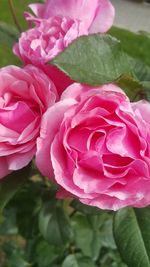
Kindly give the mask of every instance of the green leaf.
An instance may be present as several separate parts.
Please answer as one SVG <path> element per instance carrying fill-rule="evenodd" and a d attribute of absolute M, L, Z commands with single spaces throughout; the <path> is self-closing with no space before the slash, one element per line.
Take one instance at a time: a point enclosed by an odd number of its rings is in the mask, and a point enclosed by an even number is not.
<path fill-rule="evenodd" d="M 68 216 L 65 214 L 63 209 L 61 209 L 63 208 L 54 204 L 51 200 L 50 204 L 49 202 L 44 204 L 41 210 L 39 217 L 39 228 L 43 236 L 48 243 L 54 245 L 59 246 L 67 244 L 68 241 L 72 239 L 72 235 L 73 235 Z"/>
<path fill-rule="evenodd" d="M 21 63 L 19 59 L 13 54 L 12 50 L 13 49 L 5 44 L 1 44 L 0 47 L 0 67 L 4 67 L 4 66 L 12 64 L 17 65 L 19 65 L 17 66 L 21 65 Z"/>
<path fill-rule="evenodd" d="M 103 250 L 103 251 L 100 255 L 99 262 L 100 260 L 99 264 L 100 262 L 100 267 L 109 267 L 107 266 L 112 267 L 126 267 L 128 266 L 123 263 L 122 262 L 117 252 L 112 250 Z"/>
<path fill-rule="evenodd" d="M 26 29 L 27 27 L 27 23 L 23 14 L 25 10 L 26 11 L 30 9 L 26 8 L 29 6 L 27 5 L 33 3 L 33 1 L 31 0 L 23 0 L 19 1 L 17 0 L 13 0 L 14 9 L 15 9 L 16 16 L 20 25 L 21 25 L 21 28 Z M 13 25 L 15 26 L 14 20 L 13 20 L 11 12 L 8 1 L 4 0 L 0 0 L 0 4 L 1 16 L 0 15 L 1 20 L 7 22 L 11 25 Z"/>
<path fill-rule="evenodd" d="M 50 246 L 47 242 L 43 240 L 44 241 L 39 242 L 36 247 L 36 252 L 35 250 L 33 254 L 35 258 L 35 259 L 38 264 L 39 267 L 48 267 L 52 265 L 56 260 L 58 257 L 59 259 L 59 253 L 54 246 Z"/>
<path fill-rule="evenodd" d="M 18 37 L 18 33 L 16 29 L 13 26 L 1 21 L 0 22 L 0 45 L 3 44 L 5 44 L 11 47 L 15 42 L 17 42 Z"/>
<path fill-rule="evenodd" d="M 17 266 L 22 267 L 30 267 L 31 265 L 23 259 L 20 255 L 14 254 L 10 257 L 10 259 L 7 264 L 8 267 L 19 267 Z"/>
<path fill-rule="evenodd" d="M 145 64 L 141 61 L 140 60 L 132 59 L 132 63 L 130 64 L 133 64 L 133 71 L 135 75 L 139 81 L 150 81 L 150 67 Z"/>
<path fill-rule="evenodd" d="M 75 199 L 75 200 L 72 201 L 71 206 L 72 207 L 76 210 L 86 214 L 100 214 L 101 212 L 101 210 L 99 208 L 90 206 L 83 204 L 79 201 Z"/>
<path fill-rule="evenodd" d="M 23 249 L 22 248 L 24 244 L 24 241 L 22 240 L 20 240 L 20 245 L 15 239 L 13 240 L 6 241 L 6 243 L 4 243 L 3 248 L 6 255 L 6 265 L 4 266 L 11 267 L 30 267 L 31 265 L 26 261 Z M 19 236 L 18 239 L 19 241 Z M 6 240 L 8 240 L 7 238 Z"/>
<path fill-rule="evenodd" d="M 72 43 L 64 52 L 60 54 L 54 59 L 50 63 L 54 65 L 71 77 L 72 79 L 82 83 L 85 83 L 91 85 L 98 85 L 111 82 L 117 80 L 122 74 L 126 74 L 130 73 L 131 69 L 128 59 L 127 55 L 125 55 L 121 48 L 120 42 L 116 39 L 108 35 L 98 34 L 92 34 L 94 35 L 84 36 L 79 38 Z"/>
<path fill-rule="evenodd" d="M 65 260 L 62 265 L 62 267 L 96 267 L 96 266 L 92 261 L 90 258 L 84 257 L 81 255 L 69 255 Z"/>
<path fill-rule="evenodd" d="M 102 246 L 106 248 L 108 248 L 114 250 L 116 249 L 116 243 L 115 245 L 112 229 L 112 219 L 110 219 L 106 221 L 102 227 L 100 231 L 100 241 Z"/>
<path fill-rule="evenodd" d="M 144 94 L 146 95 L 146 99 L 150 102 L 150 81 L 143 81 L 142 83 L 144 90 Z"/>
<path fill-rule="evenodd" d="M 107 242 L 105 242 L 107 234 L 108 234 L 108 238 L 111 243 L 112 241 L 111 235 L 110 224 L 107 228 L 107 229 L 103 227 L 105 225 L 105 221 L 109 218 L 107 213 L 103 211 L 99 214 L 101 215 L 85 215 L 78 212 L 73 216 L 71 223 L 72 223 L 72 227 L 74 231 L 74 235 L 75 243 L 76 247 L 81 250 L 84 255 L 90 257 L 94 260 L 97 260 L 98 257 L 101 249 L 103 245 Z"/>
<path fill-rule="evenodd" d="M 114 37 L 121 41 L 121 44 L 125 52 L 132 57 L 140 60 L 147 65 L 150 66 L 150 39 L 148 36 L 138 33 L 134 33 L 127 30 L 115 27 L 112 27 L 108 34 L 110 34 Z"/>
<path fill-rule="evenodd" d="M 20 64 L 20 62 L 18 58 L 13 54 L 12 49 L 13 44 L 17 41 L 18 33 L 15 28 L 15 27 L 4 22 L 0 21 L 0 67 L 2 67 L 9 64 Z M 2 13 L 2 10 L 1 11 Z"/>
<path fill-rule="evenodd" d="M 139 99 L 142 91 L 143 91 L 143 86 L 142 82 L 141 82 L 129 75 L 124 75 L 120 77 L 116 82 L 117 85 L 124 90 L 129 97 L 132 101 L 135 101 L 135 99 Z"/>
<path fill-rule="evenodd" d="M 92 228 L 87 219 L 83 214 L 77 213 L 76 213 L 74 217 L 72 219 L 72 227 L 74 231 L 75 235 L 74 233 L 75 239 L 75 243 L 78 249 L 82 249 L 81 250 L 85 256 L 87 256 L 91 257 L 92 255 L 91 245 L 93 238 L 93 232 Z"/>
<path fill-rule="evenodd" d="M 44 190 L 42 182 L 41 182 L 37 180 L 36 181 L 28 180 L 28 182 L 23 187 L 15 196 L 8 205 L 16 209 L 17 221 L 17 227 L 18 225 L 19 233 L 26 239 L 31 239 L 38 234 L 39 230 L 38 223 L 38 217 L 40 209 L 42 204 L 41 195 Z"/>
<path fill-rule="evenodd" d="M 8 208 L 4 210 L 4 218 L 3 222 L 0 225 L 0 235 L 14 235 L 18 234 L 18 229 L 16 219 L 16 209 L 11 207 L 12 208 Z"/>
<path fill-rule="evenodd" d="M 120 77 L 116 82 L 117 85 L 124 90 L 130 99 L 132 101 L 136 101 L 141 99 L 145 99 L 149 101 L 150 101 L 150 81 L 140 81 L 136 79 L 138 78 L 133 78 L 132 76 L 128 75 L 124 75 Z"/>
<path fill-rule="evenodd" d="M 28 178 L 30 173 L 30 165 L 28 165 L 28 166 L 18 171 L 13 172 L 9 175 L 0 180 L 0 211 L 1 213 L 3 209 L 9 201 L 15 194 L 24 184 Z"/>
<path fill-rule="evenodd" d="M 129 267 L 150 267 L 150 207 L 149 207 L 141 209 L 125 208 L 117 212 L 114 218 L 114 235 L 116 242 L 117 246 L 124 261 Z"/>

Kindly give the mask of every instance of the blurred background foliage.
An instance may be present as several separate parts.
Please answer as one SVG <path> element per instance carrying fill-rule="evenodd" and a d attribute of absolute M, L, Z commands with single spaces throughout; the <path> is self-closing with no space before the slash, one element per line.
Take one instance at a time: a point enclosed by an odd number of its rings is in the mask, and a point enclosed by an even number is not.
<path fill-rule="evenodd" d="M 46 180 L 42 181 L 37 177 L 32 176 L 28 182 L 22 188 L 10 201 L 5 208 L 1 219 L 0 234 L 0 266 L 3 267 L 61 267 L 99 267 L 125 267 L 121 260 L 115 244 L 112 232 L 112 218 L 113 214 L 110 212 L 105 212 L 81 204 L 77 201 L 55 201 L 55 187 Z"/>
<path fill-rule="evenodd" d="M 82 204 L 75 200 L 55 201 L 56 186 L 49 182 L 46 178 L 42 179 L 35 169 L 29 166 L 20 171 L 17 176 L 14 174 L 5 179 L 0 188 L 0 251 L 0 266 L 3 267 L 80 267 L 127 267 L 123 263 L 120 257 L 113 237 L 112 224 L 113 212 L 105 212 L 93 207 L 89 207 Z M 7 199 L 11 191 L 11 200 Z M 12 182 L 12 186 L 10 188 L 10 178 Z"/>
<path fill-rule="evenodd" d="M 14 21 L 11 12 L 10 8 L 9 1 L 5 0 L 0 0 L 0 67 L 10 64 L 14 64 L 18 65 L 21 64 L 19 60 L 14 56 L 11 49 L 14 42 L 16 41 L 19 34 L 18 30 L 16 29 Z M 27 24 L 23 16 L 23 12 L 28 9 L 27 6 L 33 1 L 29 0 L 21 0 L 21 2 L 18 0 L 14 0 L 13 3 L 15 10 L 16 16 L 18 20 L 19 24 L 23 30 L 27 29 Z"/>

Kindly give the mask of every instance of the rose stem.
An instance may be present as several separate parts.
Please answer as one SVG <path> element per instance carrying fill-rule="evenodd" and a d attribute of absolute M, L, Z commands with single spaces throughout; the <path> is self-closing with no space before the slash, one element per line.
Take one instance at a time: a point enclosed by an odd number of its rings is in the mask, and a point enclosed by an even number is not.
<path fill-rule="evenodd" d="M 22 30 L 17 18 L 15 10 L 14 5 L 12 0 L 8 0 L 11 13 L 15 24 L 17 29 L 18 29 L 19 32 L 22 32 Z"/>

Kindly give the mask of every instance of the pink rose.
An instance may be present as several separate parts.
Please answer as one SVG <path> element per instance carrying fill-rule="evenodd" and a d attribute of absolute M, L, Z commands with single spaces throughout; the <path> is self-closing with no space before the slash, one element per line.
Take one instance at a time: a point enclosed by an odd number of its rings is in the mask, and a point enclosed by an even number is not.
<path fill-rule="evenodd" d="M 26 14 L 27 19 L 33 21 L 43 19 L 48 19 L 56 16 L 61 17 L 67 17 L 74 21 L 82 22 L 85 26 L 89 33 L 105 32 L 109 30 L 109 29 L 112 25 L 114 18 L 114 12 L 115 14 L 114 8 L 109 0 L 74 0 L 47 0 L 46 3 L 42 4 L 37 3 L 33 4 L 30 4 L 29 6 L 36 16 L 37 20 L 31 15 L 27 13 Z"/>
<path fill-rule="evenodd" d="M 61 52 L 74 40 L 80 36 L 84 35 L 88 35 L 89 33 L 104 32 L 108 30 L 111 26 L 113 22 L 114 16 L 114 8 L 108 0 L 90 0 L 86 1 L 80 0 L 55 0 L 53 1 L 48 1 L 44 4 L 35 4 L 29 5 L 37 17 L 33 17 L 31 14 L 26 14 L 27 20 L 32 21 L 37 25 L 33 28 L 32 28 L 27 31 L 22 33 L 17 44 L 16 43 L 13 49 L 14 53 L 26 64 L 32 63 L 37 66 L 42 68 L 46 73 L 54 82 L 60 94 L 72 81 L 65 74 L 61 72 L 55 67 L 46 65 L 48 62 Z"/>
<path fill-rule="evenodd" d="M 111 84 L 95 88 L 91 88 L 86 86 L 74 83 L 64 91 L 60 102 L 56 103 L 53 107 L 49 108 L 43 117 L 40 136 L 37 142 L 37 148 L 36 163 L 41 172 L 51 178 L 54 170 L 56 183 L 60 185 L 59 197 L 73 196 L 77 198 L 83 203 L 105 209 L 110 209 L 115 210 L 127 206 L 143 207 L 150 204 L 150 104 L 145 101 L 140 101 L 135 103 L 131 103 L 123 91 L 115 85 Z"/>
<path fill-rule="evenodd" d="M 36 140 L 39 135 L 40 124 L 42 115 L 50 106 L 54 104 L 56 97 L 56 90 L 54 85 L 49 79 L 42 71 L 35 67 L 31 65 L 27 65 L 24 69 L 14 66 L 10 66 L 0 69 L 0 179 L 11 172 L 11 171 L 21 169 L 29 163 L 33 157 L 36 151 Z"/>
<path fill-rule="evenodd" d="M 22 33 L 18 43 L 14 47 L 14 51 L 26 64 L 30 63 L 39 64 L 45 64 L 66 48 L 74 39 L 82 35 L 86 35 L 88 33 L 86 28 L 82 22 L 65 17 L 54 17 L 47 19 L 43 19 L 41 22 L 37 23 L 37 26 L 27 31 Z"/>

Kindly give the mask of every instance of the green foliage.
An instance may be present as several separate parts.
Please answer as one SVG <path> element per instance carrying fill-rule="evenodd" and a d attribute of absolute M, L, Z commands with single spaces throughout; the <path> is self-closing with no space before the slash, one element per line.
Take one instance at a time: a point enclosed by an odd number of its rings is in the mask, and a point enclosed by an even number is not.
<path fill-rule="evenodd" d="M 48 182 L 47 180 L 41 181 L 38 175 L 34 175 L 14 196 L 5 207 L 4 212 L 4 218 L 3 223 L 0 224 L 0 241 L 3 240 L 0 244 L 0 251 L 4 252 L 5 265 L 2 265 L 0 257 L 0 266 L 4 267 L 15 266 L 13 267 L 19 266 L 48 267 L 73 266 L 82 267 L 86 266 L 95 267 L 104 266 L 121 267 L 122 262 L 118 254 L 116 246 L 114 242 L 112 231 L 112 221 L 113 213 L 100 210 L 90 207 L 87 212 L 88 207 L 74 201 L 69 201 L 66 206 L 65 201 L 55 201 L 54 188 Z M 73 208 L 75 202 L 78 209 Z M 82 206 L 82 212 L 80 206 Z"/>
<path fill-rule="evenodd" d="M 15 27 L 12 26 L 6 23 L 2 22 L 0 22 L 0 43 L 2 44 L 9 45 L 10 47 L 15 43 L 13 42 L 17 42 L 18 38 L 18 33 Z"/>
<path fill-rule="evenodd" d="M 65 260 L 62 265 L 62 267 L 90 267 L 88 266 L 92 267 L 96 267 L 96 265 L 92 262 L 90 258 L 84 257 L 82 255 L 78 254 L 76 256 L 74 255 L 69 255 Z"/>
<path fill-rule="evenodd" d="M 39 267 L 41 266 L 43 267 L 47 267 L 51 266 L 56 263 L 55 262 L 59 261 L 59 256 L 60 258 L 61 251 L 60 249 L 56 249 L 56 247 L 52 245 L 50 245 L 45 241 L 42 239 L 41 241 L 37 242 L 34 253 L 35 253 L 35 257 L 36 261 L 37 262 Z"/>
<path fill-rule="evenodd" d="M 31 0 L 21 0 L 21 2 L 17 0 L 13 0 L 13 3 L 17 19 L 22 29 L 26 29 L 27 28 L 27 24 L 25 20 L 23 15 L 24 11 L 30 10 L 28 8 L 29 3 L 30 4 L 34 2 Z M 6 22 L 11 25 L 15 26 L 10 9 L 8 0 L 1 0 L 0 3 L 0 7 L 1 13 L 0 20 Z"/>
<path fill-rule="evenodd" d="M 127 263 L 129 267 L 149 267 L 150 265 L 150 211 L 150 207 L 146 207 L 148 208 L 139 209 L 127 208 L 121 210 L 116 213 L 114 221 L 114 234 L 116 242 L 123 259 Z"/>
<path fill-rule="evenodd" d="M 116 83 L 119 87 L 123 89 L 130 98 L 133 102 L 134 101 L 139 97 L 142 92 L 144 92 L 144 85 L 139 81 L 135 78 L 134 78 L 130 75 L 122 75 L 116 82 Z"/>
<path fill-rule="evenodd" d="M 41 232 L 45 239 L 46 240 L 51 244 L 53 244 L 57 246 L 63 246 L 67 244 L 70 239 L 71 241 L 73 233 L 72 232 L 68 216 L 67 215 L 64 211 L 61 206 L 57 205 L 59 203 L 53 202 L 44 203 L 44 204 L 39 215 L 39 228 Z"/>
<path fill-rule="evenodd" d="M 149 50 L 150 44 L 150 39 L 148 35 L 140 33 L 134 33 L 127 30 L 118 28 L 113 26 L 109 32 L 109 34 L 121 41 L 121 44 L 123 49 L 127 54 L 136 59 L 138 59 L 150 67 L 150 48 Z"/>
<path fill-rule="evenodd" d="M 9 5 L 8 0 L 0 0 L 0 51 L 0 67 L 4 67 L 6 65 L 14 64 L 18 65 L 22 65 L 19 59 L 13 54 L 12 49 L 14 43 L 16 43 L 17 39 L 17 38 L 20 34 L 17 29 L 13 19 L 12 16 Z M 14 6 L 15 11 L 18 22 L 22 30 L 23 29 L 27 29 L 27 24 L 24 18 L 23 11 L 28 10 L 27 5 L 33 2 L 34 1 L 28 0 L 21 0 L 21 4 L 20 5 L 18 0 L 13 0 Z"/>
<path fill-rule="evenodd" d="M 97 34 L 81 37 L 76 40 L 63 52 L 50 62 L 63 71 L 74 80 L 83 83 L 93 85 L 98 85 L 112 82 L 116 80 L 123 74 L 129 74 L 132 69 L 130 65 L 130 61 L 126 55 L 122 50 L 119 41 L 109 35 Z"/>
<path fill-rule="evenodd" d="M 74 41 L 65 51 L 60 54 L 50 63 L 53 64 L 73 79 L 79 82 L 95 86 L 112 82 L 116 82 L 127 94 L 131 100 L 134 100 L 142 98 L 149 99 L 149 92 L 150 86 L 148 89 L 149 84 L 144 83 L 150 81 L 150 66 L 145 64 L 149 63 L 146 61 L 147 57 L 147 52 L 150 42 L 150 38 L 146 36 L 141 35 L 133 34 L 127 31 L 123 31 L 124 35 L 120 31 L 118 28 L 113 28 L 115 29 L 109 32 L 114 35 L 120 36 L 121 42 L 114 38 L 109 35 L 102 35 L 98 34 L 81 37 Z M 145 50 L 142 50 L 142 56 L 145 60 L 142 61 L 139 55 L 138 46 L 136 50 L 138 54 L 134 53 L 134 58 L 130 51 L 132 51 L 139 38 L 146 44 Z M 131 50 L 129 50 L 128 46 L 123 42 L 125 37 L 128 32 L 129 36 L 129 41 Z"/>
<path fill-rule="evenodd" d="M 3 178 L 0 182 L 0 212 L 2 212 L 5 206 L 13 196 L 22 186 L 28 178 L 30 173 L 30 165 L 16 172 L 13 172 L 9 175 Z"/>
<path fill-rule="evenodd" d="M 15 27 L 4 22 L 0 21 L 0 66 L 4 66 L 8 64 L 18 64 L 19 62 L 19 60 L 14 56 L 12 52 L 12 48 L 13 44 L 17 41 L 18 35 L 18 33 Z"/>
<path fill-rule="evenodd" d="M 4 248 L 5 254 L 6 252 L 7 260 L 7 265 L 5 266 L 10 267 L 30 267 L 29 261 L 28 263 L 25 259 L 25 257 L 24 252 L 21 247 L 18 246 L 17 243 L 12 240 L 10 241 L 5 243 Z"/>
<path fill-rule="evenodd" d="M 73 208 L 74 209 L 79 211 L 85 214 L 90 214 L 95 215 L 100 214 L 100 212 L 99 208 L 95 207 L 90 207 L 92 206 L 85 205 L 78 201 L 79 200 L 74 199 L 71 204 L 71 205 Z"/>
<path fill-rule="evenodd" d="M 3 216 L 3 220 L 0 225 L 0 234 L 1 236 L 10 235 L 14 235 L 18 234 L 17 220 L 16 215 L 16 208 L 12 207 L 10 207 L 6 209 L 5 208 Z"/>

